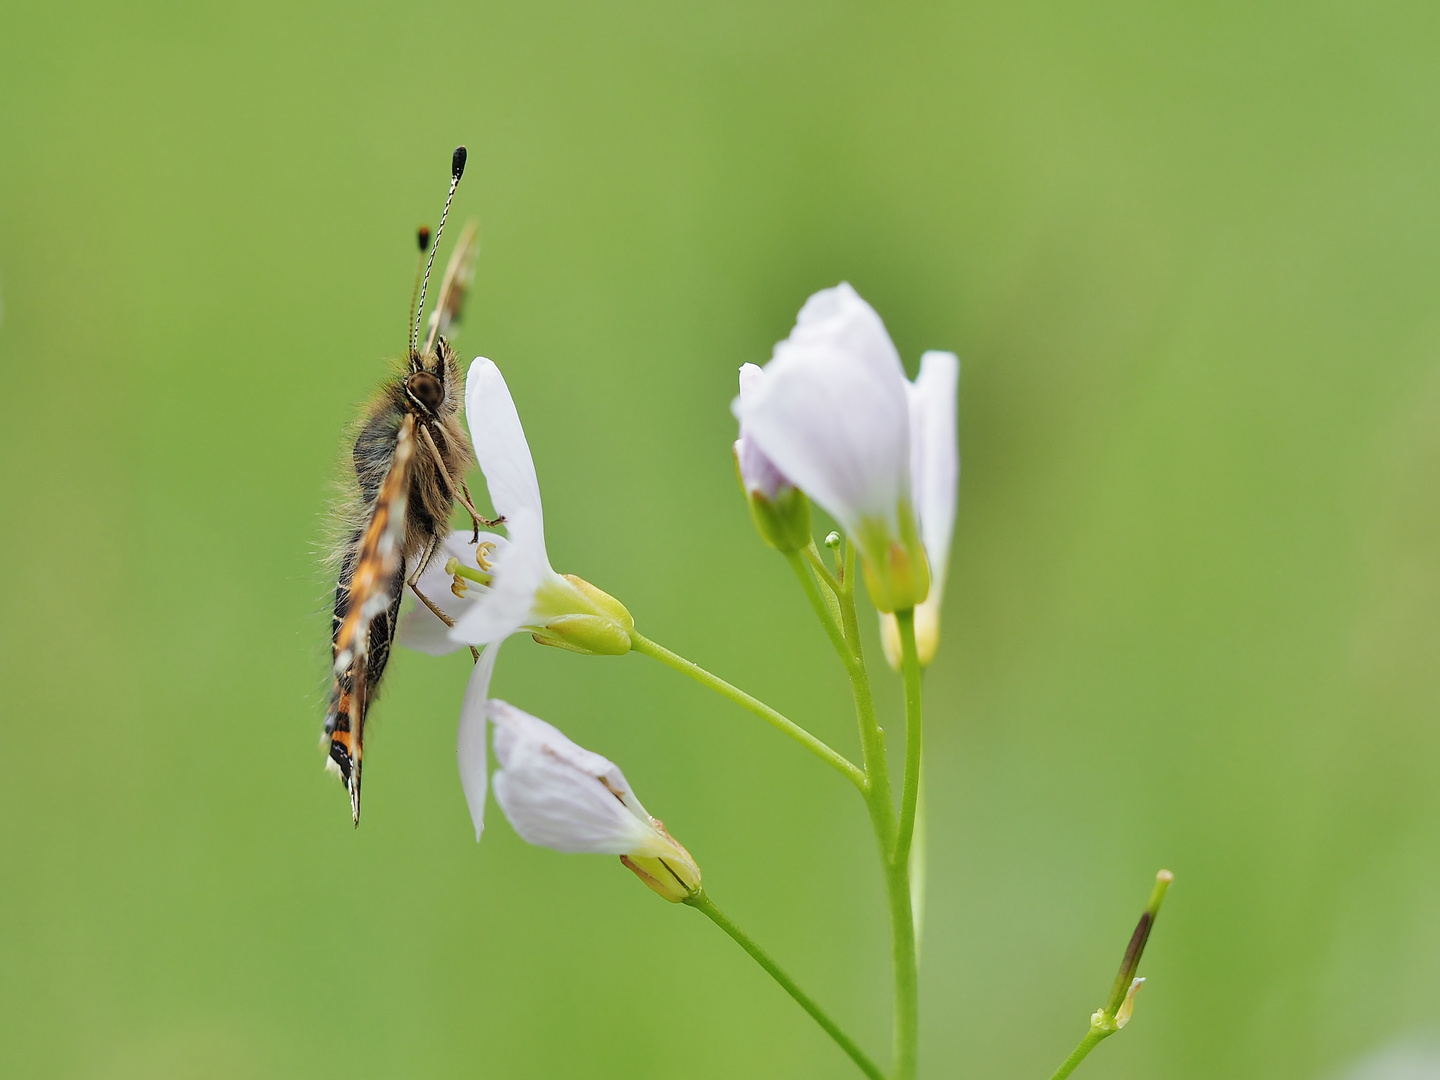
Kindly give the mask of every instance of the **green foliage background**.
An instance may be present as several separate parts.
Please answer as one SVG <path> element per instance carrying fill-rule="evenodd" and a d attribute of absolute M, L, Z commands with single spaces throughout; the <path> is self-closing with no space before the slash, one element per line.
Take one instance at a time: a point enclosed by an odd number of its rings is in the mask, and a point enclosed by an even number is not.
<path fill-rule="evenodd" d="M 402 346 L 414 226 L 437 216 L 452 145 L 471 148 L 456 214 L 483 219 L 483 253 L 461 349 L 499 362 L 519 401 L 546 494 L 552 560 L 622 597 L 645 632 L 754 691 L 850 752 L 857 743 L 840 672 L 783 564 L 753 536 L 728 457 L 736 366 L 765 359 L 809 292 L 847 278 L 879 309 L 912 367 L 927 346 L 961 354 L 962 495 L 942 650 L 928 677 L 931 884 L 922 966 L 924 1072 L 930 1077 L 1047 1077 L 1101 1000 L 1155 869 L 1179 878 L 1153 940 L 1135 1022 L 1081 1068 L 1098 1078 L 1316 1078 L 1375 1045 L 1440 1025 L 1440 116 L 1440 9 L 1428 3 L 550 3 L 7 3 L 0 38 L 0 356 L 3 373 L 0 647 L 0 1074 L 18 1077 L 846 1077 L 849 1064 L 737 949 L 695 913 L 662 904 L 614 862 L 525 847 L 498 816 L 477 848 L 454 770 L 454 728 L 467 660 L 400 655 L 374 728 L 363 829 L 320 766 L 327 585 L 316 564 L 341 429 Z M 642 658 L 577 658 L 520 641 L 506 648 L 496 690 L 613 758 L 703 865 L 710 891 L 878 1054 L 888 1043 L 888 966 L 880 888 L 862 806 L 842 781 L 749 716 Z M 893 721 L 900 688 L 886 672 L 880 690 Z"/>

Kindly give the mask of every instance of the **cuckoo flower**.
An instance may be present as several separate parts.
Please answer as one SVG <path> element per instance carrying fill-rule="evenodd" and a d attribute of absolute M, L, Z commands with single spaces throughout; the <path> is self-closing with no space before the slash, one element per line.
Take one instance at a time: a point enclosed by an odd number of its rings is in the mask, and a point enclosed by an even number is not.
<path fill-rule="evenodd" d="M 915 630 L 920 664 L 927 665 L 933 658 L 939 638 L 940 609 L 946 578 L 955 513 L 959 467 L 957 423 L 958 358 L 950 352 L 928 351 L 922 357 L 920 371 L 913 384 L 907 384 L 911 442 L 911 476 L 920 531 L 932 575 L 929 595 L 915 608 Z M 881 614 L 882 637 L 888 662 L 898 670 L 901 662 L 900 633 L 893 615 Z"/>
<path fill-rule="evenodd" d="M 485 720 L 494 724 L 494 747 L 499 766 L 494 775 L 495 799 L 518 834 L 528 842 L 568 853 L 615 854 L 653 890 L 671 902 L 682 902 L 700 891 L 700 870 L 690 855 L 638 801 L 620 769 L 606 758 L 576 745 L 553 726 L 501 700 L 478 702 L 467 693 L 460 729 L 459 752 L 462 780 L 478 837 L 482 831 L 486 783 Z"/>
<path fill-rule="evenodd" d="M 930 574 L 916 524 L 910 476 L 911 437 L 906 382 L 900 359 L 878 315 L 847 283 L 813 294 L 802 308 L 790 336 L 778 344 L 752 395 L 742 395 L 739 405 L 744 441 L 752 441 L 780 473 L 831 513 L 855 539 L 863 557 L 868 588 L 877 608 L 886 613 L 915 607 L 928 593 Z"/>
<path fill-rule="evenodd" d="M 483 536 L 481 545 L 466 552 L 464 532 L 450 535 L 445 558 L 432 559 L 418 588 L 455 623 L 444 635 L 451 647 L 491 645 L 517 632 L 528 632 L 539 642 L 584 653 L 616 655 L 629 651 L 633 620 L 620 602 L 577 576 L 558 574 L 551 566 L 546 548 L 541 497 L 533 460 L 510 392 L 497 366 L 486 358 L 474 360 L 466 381 L 466 412 L 477 460 L 485 476 L 493 507 L 504 519 L 507 537 Z M 413 610 L 401 626 L 401 643 L 433 652 L 443 651 L 441 619 L 422 605 Z M 453 591 L 459 604 L 448 598 Z"/>
<path fill-rule="evenodd" d="M 812 541 L 808 499 L 780 471 L 748 434 L 743 409 L 758 397 L 764 378 L 764 371 L 753 363 L 741 366 L 739 377 L 739 397 L 734 406 L 740 425 L 739 435 L 733 447 L 739 478 L 756 527 L 767 544 L 783 552 L 798 550 L 807 546 Z"/>

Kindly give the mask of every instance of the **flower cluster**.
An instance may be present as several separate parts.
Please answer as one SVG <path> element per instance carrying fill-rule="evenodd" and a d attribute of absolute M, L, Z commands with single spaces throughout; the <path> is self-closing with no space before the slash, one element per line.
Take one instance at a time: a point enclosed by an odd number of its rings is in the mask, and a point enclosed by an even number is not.
<path fill-rule="evenodd" d="M 898 668 L 900 651 L 892 613 L 915 608 L 921 663 L 929 663 L 938 644 L 939 612 L 954 521 L 959 465 L 955 422 L 959 363 L 953 352 L 925 352 L 916 381 L 907 382 L 900 358 L 877 313 L 847 283 L 812 295 L 800 312 L 795 327 L 764 368 L 743 366 L 735 409 L 741 428 L 735 451 L 742 485 L 763 538 L 782 551 L 812 544 L 805 493 L 822 506 L 859 543 L 871 598 L 883 617 L 887 657 Z"/>
<path fill-rule="evenodd" d="M 701 911 L 744 949 L 818 1023 L 869 1080 L 915 1080 L 918 1069 L 919 918 L 924 880 L 922 668 L 936 655 L 960 469 L 957 439 L 958 358 L 950 352 L 924 352 L 912 382 L 878 314 L 846 283 L 811 295 L 765 367 L 745 363 L 732 409 L 740 428 L 732 449 L 741 487 L 761 539 L 790 561 L 850 680 L 863 757 L 857 764 L 778 711 L 641 634 L 623 603 L 579 577 L 554 571 L 547 552 L 541 493 L 531 452 L 508 386 L 494 362 L 478 357 L 466 376 L 466 408 L 475 454 L 506 532 L 452 532 L 409 581 L 422 601 L 401 620 L 398 643 L 437 655 L 469 646 L 476 660 L 462 703 L 457 744 L 460 777 L 478 841 L 490 794 L 522 839 L 560 852 L 615 855 L 657 895 Z M 710 899 L 695 859 L 642 804 L 618 766 L 511 703 L 489 697 L 492 678 L 502 643 L 518 633 L 559 649 L 593 655 L 647 654 L 754 713 L 851 781 L 867 804 L 886 885 L 893 971 L 893 1065 L 885 1071 Z M 875 709 L 856 611 L 856 558 L 878 616 L 886 658 L 902 675 L 905 702 L 904 761 L 892 782 L 887 742 Z M 1133 1012 L 1141 953 L 1173 875 L 1161 871 L 1105 1006 L 1093 1014 L 1089 1032 L 1054 1077 L 1067 1076 L 1098 1042 L 1126 1026 Z M 835 559 L 827 564 L 812 535 L 812 501 L 842 529 L 825 537 Z"/>
<path fill-rule="evenodd" d="M 466 377 L 466 411 L 475 453 L 506 534 L 454 531 L 420 574 L 416 589 L 430 601 L 409 611 L 400 624 L 399 643 L 437 656 L 470 645 L 478 654 L 462 708 L 457 750 L 462 784 L 478 838 L 482 835 L 489 782 L 488 730 L 494 730 L 496 802 L 524 840 L 561 851 L 618 854 L 654 891 L 674 901 L 697 894 L 701 875 L 693 859 L 643 807 L 614 763 L 569 741 L 558 729 L 488 694 L 498 652 L 505 639 L 524 632 L 540 643 L 587 654 L 621 655 L 635 646 L 634 619 L 621 602 L 577 576 L 556 573 L 547 553 L 540 487 L 528 443 L 508 386 L 494 362 L 478 357 Z M 928 663 L 935 651 L 958 479 L 956 436 L 957 357 L 947 352 L 927 352 L 912 384 L 878 315 L 847 283 L 812 295 L 765 368 L 746 363 L 740 370 L 735 461 L 751 513 L 764 540 L 781 551 L 813 550 L 809 502 L 813 499 L 852 537 L 862 556 L 868 590 L 881 616 L 887 655 L 897 668 L 901 657 L 894 612 L 914 610 L 920 663 Z"/>

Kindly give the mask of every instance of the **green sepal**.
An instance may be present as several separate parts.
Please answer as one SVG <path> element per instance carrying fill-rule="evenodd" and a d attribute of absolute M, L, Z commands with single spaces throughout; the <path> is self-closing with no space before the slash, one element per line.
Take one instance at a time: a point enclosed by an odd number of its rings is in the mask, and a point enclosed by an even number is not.
<path fill-rule="evenodd" d="M 902 500 L 897 507 L 898 533 L 883 519 L 870 518 L 863 521 L 856 542 L 861 552 L 866 583 L 873 603 L 879 612 L 890 613 L 916 607 L 929 593 L 931 578 L 927 556 L 919 535 L 913 511 L 908 500 Z"/>

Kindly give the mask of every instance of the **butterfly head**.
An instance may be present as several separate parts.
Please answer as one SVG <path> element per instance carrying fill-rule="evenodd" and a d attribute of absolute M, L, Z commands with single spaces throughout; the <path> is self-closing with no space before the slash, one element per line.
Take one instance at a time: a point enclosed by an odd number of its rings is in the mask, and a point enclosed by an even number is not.
<path fill-rule="evenodd" d="M 455 381 L 454 353 L 445 338 L 438 338 L 435 350 L 423 356 L 417 351 L 411 353 L 408 371 L 401 383 L 407 406 L 423 418 L 438 418 L 454 411 L 455 405 L 452 385 Z"/>
<path fill-rule="evenodd" d="M 418 411 L 424 415 L 433 417 L 439 415 L 445 396 L 445 388 L 442 378 L 443 366 L 439 374 L 422 368 L 409 374 L 404 380 L 404 392 L 409 403 Z"/>

